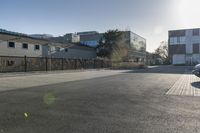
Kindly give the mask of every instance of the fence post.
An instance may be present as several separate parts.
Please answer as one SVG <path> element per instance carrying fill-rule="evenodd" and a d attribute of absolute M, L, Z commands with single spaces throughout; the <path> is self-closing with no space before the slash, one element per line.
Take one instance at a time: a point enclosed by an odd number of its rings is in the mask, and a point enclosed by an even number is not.
<path fill-rule="evenodd" d="M 49 66 L 51 72 L 52 70 L 52 55 L 50 58 L 50 65 Z"/>
<path fill-rule="evenodd" d="M 64 70 L 64 58 L 62 58 L 62 70 Z"/>
<path fill-rule="evenodd" d="M 71 61 L 68 57 L 67 62 L 67 70 L 71 69 Z"/>
<path fill-rule="evenodd" d="M 45 62 L 46 66 L 45 64 L 46 68 L 46 71 L 48 71 L 48 59 L 49 58 L 45 57 Z"/>
<path fill-rule="evenodd" d="M 27 72 L 27 58 L 28 57 L 24 56 L 24 71 Z"/>
<path fill-rule="evenodd" d="M 96 66 L 96 60 L 95 58 L 93 63 L 95 64 L 93 65 L 95 70 Z"/>
<path fill-rule="evenodd" d="M 77 69 L 77 59 L 74 59 L 75 63 L 75 69 Z"/>
<path fill-rule="evenodd" d="M 86 63 L 86 59 L 83 60 L 84 65 L 84 69 L 87 69 Z"/>

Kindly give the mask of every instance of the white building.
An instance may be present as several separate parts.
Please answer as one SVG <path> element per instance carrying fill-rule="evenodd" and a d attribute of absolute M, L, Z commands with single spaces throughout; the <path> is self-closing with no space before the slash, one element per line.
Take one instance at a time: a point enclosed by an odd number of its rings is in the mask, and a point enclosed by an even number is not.
<path fill-rule="evenodd" d="M 200 63 L 200 28 L 195 28 L 197 29 L 191 29 L 177 30 L 173 30 L 169 31 L 169 37 L 168 41 L 169 49 L 169 54 L 170 62 L 173 64 L 188 64 L 188 65 Z"/>
<path fill-rule="evenodd" d="M 43 39 L 35 38 L 28 36 L 29 35 L 14 32 L 10 32 L 5 30 L 0 30 L 0 56 L 14 56 L 25 57 L 23 56 L 32 57 L 44 57 L 63 58 L 80 58 L 85 59 L 92 58 L 96 58 L 96 53 L 95 49 L 86 47 L 84 46 L 79 46 L 69 43 L 67 43 L 63 44 Z"/>

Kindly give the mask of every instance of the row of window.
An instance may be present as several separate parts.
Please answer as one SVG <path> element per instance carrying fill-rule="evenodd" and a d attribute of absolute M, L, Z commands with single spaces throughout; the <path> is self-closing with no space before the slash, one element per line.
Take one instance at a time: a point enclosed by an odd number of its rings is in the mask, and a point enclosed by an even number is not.
<path fill-rule="evenodd" d="M 53 47 L 49 46 L 48 49 L 48 51 L 53 52 L 61 52 L 59 51 L 64 50 L 66 52 L 68 52 L 68 48 Z"/>
<path fill-rule="evenodd" d="M 185 44 L 186 38 L 183 36 L 179 37 L 170 37 L 170 41 L 169 39 L 170 43 L 171 44 Z"/>
<path fill-rule="evenodd" d="M 199 54 L 199 43 L 195 43 L 192 45 L 193 49 L 193 54 Z"/>
<path fill-rule="evenodd" d="M 60 52 L 61 50 L 61 48 L 59 47 L 55 47 L 55 51 L 53 48 L 52 50 L 50 46 L 49 49 L 49 51 L 53 52 L 52 51 Z M 11 48 L 15 48 L 15 42 L 8 42 L 8 47 Z M 22 48 L 24 49 L 28 49 L 28 44 L 26 43 L 22 43 Z M 34 45 L 34 49 L 36 50 L 40 50 L 40 45 Z M 68 48 L 65 48 L 64 51 L 67 52 L 68 52 Z"/>
<path fill-rule="evenodd" d="M 15 42 L 8 42 L 8 47 L 11 48 L 15 48 Z M 28 44 L 27 43 L 23 43 L 22 46 L 23 49 L 28 49 Z M 34 49 L 36 50 L 40 50 L 40 45 L 34 45 Z"/>
<path fill-rule="evenodd" d="M 98 45 L 98 41 L 81 41 L 81 44 L 92 46 L 94 46 Z"/>
<path fill-rule="evenodd" d="M 173 31 L 169 32 L 169 36 L 171 37 L 175 37 L 188 36 L 186 34 L 187 30 L 176 30 L 178 31 Z M 191 35 L 194 36 L 200 36 L 200 29 L 192 29 L 192 31 Z"/>

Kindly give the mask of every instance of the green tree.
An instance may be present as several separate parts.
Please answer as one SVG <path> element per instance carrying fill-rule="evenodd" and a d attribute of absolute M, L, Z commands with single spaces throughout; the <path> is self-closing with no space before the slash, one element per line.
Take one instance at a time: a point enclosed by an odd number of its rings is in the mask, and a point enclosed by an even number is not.
<path fill-rule="evenodd" d="M 97 48 L 97 55 L 100 57 L 106 58 L 110 59 L 114 61 L 121 61 L 123 58 L 127 53 L 127 45 L 125 45 L 125 41 L 124 38 L 126 38 L 122 35 L 124 35 L 123 32 L 116 29 L 117 30 L 110 30 L 105 33 L 104 34 L 102 39 L 101 39 Z"/>

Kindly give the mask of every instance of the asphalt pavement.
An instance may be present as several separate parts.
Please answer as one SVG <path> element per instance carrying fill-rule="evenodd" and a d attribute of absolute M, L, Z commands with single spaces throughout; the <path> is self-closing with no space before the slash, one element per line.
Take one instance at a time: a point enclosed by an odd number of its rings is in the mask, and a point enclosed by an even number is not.
<path fill-rule="evenodd" d="M 0 132 L 4 133 L 87 133 L 169 133 L 174 132 L 187 133 L 200 132 L 200 97 L 169 95 L 166 94 L 181 77 L 187 71 L 191 70 L 191 67 L 171 66 L 170 66 L 145 69 L 134 72 L 129 71 L 118 74 L 98 77 L 94 77 L 89 79 L 77 80 L 45 85 L 36 86 L 7 91 L 5 90 L 0 92 Z"/>

